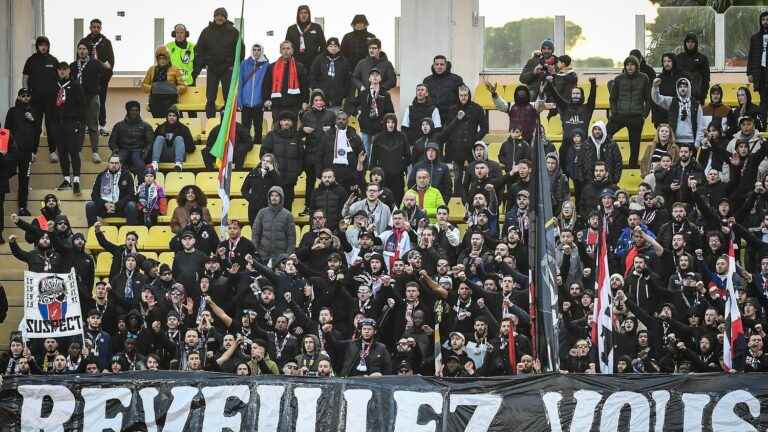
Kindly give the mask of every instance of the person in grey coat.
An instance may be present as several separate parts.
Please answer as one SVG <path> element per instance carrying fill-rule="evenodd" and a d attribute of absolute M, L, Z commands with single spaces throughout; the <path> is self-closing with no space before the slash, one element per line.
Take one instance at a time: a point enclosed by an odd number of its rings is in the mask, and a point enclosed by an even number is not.
<path fill-rule="evenodd" d="M 291 212 L 283 207 L 284 193 L 282 188 L 278 186 L 273 186 L 268 193 L 269 206 L 260 210 L 257 214 L 252 227 L 252 240 L 260 257 L 264 260 L 274 259 L 280 255 L 288 255 L 292 253 L 296 243 L 295 225 Z"/>

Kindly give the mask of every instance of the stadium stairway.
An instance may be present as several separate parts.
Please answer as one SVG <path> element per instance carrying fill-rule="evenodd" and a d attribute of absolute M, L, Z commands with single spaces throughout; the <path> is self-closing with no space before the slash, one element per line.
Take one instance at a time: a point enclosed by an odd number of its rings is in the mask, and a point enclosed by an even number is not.
<path fill-rule="evenodd" d="M 91 161 L 90 149 L 86 147 L 81 151 L 82 167 L 81 184 L 83 193 L 77 197 L 70 191 L 59 191 L 55 189 L 62 180 L 59 163 L 49 163 L 47 146 L 43 136 L 37 162 L 33 164 L 30 185 L 29 209 L 33 216 L 38 216 L 42 198 L 49 193 L 54 193 L 59 197 L 62 209 L 69 219 L 74 231 L 86 235 L 88 248 L 94 254 L 97 264 L 97 278 L 107 277 L 111 256 L 103 252 L 96 242 L 93 230 L 88 228 L 84 210 L 85 202 L 89 200 L 93 183 L 98 173 L 106 168 L 105 162 L 96 164 Z M 188 156 L 183 174 L 172 173 L 172 165 L 161 164 L 161 173 L 157 179 L 166 187 L 169 200 L 168 216 L 160 218 L 158 226 L 149 228 L 139 227 L 138 231 L 147 233 L 140 240 L 140 248 L 144 254 L 163 262 L 173 262 L 173 253 L 168 250 L 168 242 L 172 235 L 168 224 L 178 190 L 186 184 L 195 183 L 206 193 L 215 224 L 220 220 L 220 209 L 218 205 L 216 173 L 207 172 L 202 164 L 201 154 L 207 135 L 201 128 L 193 131 L 198 143 L 195 153 Z M 9 302 L 9 311 L 6 321 L 0 325 L 0 351 L 7 349 L 8 337 L 11 331 L 15 330 L 23 314 L 23 275 L 26 264 L 12 257 L 7 243 L 0 246 L 0 281 L 5 287 Z M 16 235 L 22 248 L 28 250 L 33 247 L 24 240 L 24 233 L 11 222 L 10 215 L 18 210 L 17 181 L 15 176 L 11 181 L 12 193 L 6 194 L 4 235 L 6 239 L 11 235 Z M 293 213 L 297 223 L 297 240 L 309 229 L 307 216 L 297 215 L 304 207 L 305 186 L 301 177 L 296 188 L 296 198 L 293 204 Z M 247 204 L 238 191 L 247 172 L 235 172 L 231 191 L 233 212 L 236 218 L 247 219 Z M 491 160 L 497 160 L 502 142 L 508 137 L 504 131 L 495 131 L 486 136 Z M 464 210 L 459 198 L 453 198 L 449 204 L 452 222 L 456 223 L 463 233 L 467 226 L 463 222 Z M 625 169 L 624 180 L 621 186 L 632 193 L 636 191 L 639 180 L 639 171 Z M 125 232 L 128 228 L 121 229 L 118 221 L 105 229 L 114 242 L 121 243 L 121 231 Z M 248 154 L 246 168 L 255 167 L 258 162 L 259 145 Z M 101 137 L 99 151 L 104 161 L 108 158 L 107 138 Z M 620 142 L 625 162 L 629 159 L 628 143 Z M 547 129 L 557 139 L 557 132 L 549 127 L 558 118 L 553 118 Z M 245 227 L 244 234 L 250 237 L 250 227 Z M 649 143 L 644 141 L 643 150 Z M 204 130 L 211 130 L 209 124 Z"/>

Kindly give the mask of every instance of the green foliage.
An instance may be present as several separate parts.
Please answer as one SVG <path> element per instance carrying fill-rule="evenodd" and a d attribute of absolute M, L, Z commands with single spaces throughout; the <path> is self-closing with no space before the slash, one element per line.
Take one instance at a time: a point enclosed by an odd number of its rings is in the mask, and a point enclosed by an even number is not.
<path fill-rule="evenodd" d="M 553 39 L 554 18 L 548 17 L 526 18 L 521 20 L 509 22 L 501 27 L 485 27 L 485 66 L 489 68 L 522 68 L 531 56 L 532 52 L 539 49 L 543 40 L 548 38 Z M 571 21 L 566 21 L 566 50 L 572 48 L 581 37 L 582 31 L 581 27 Z"/>
<path fill-rule="evenodd" d="M 749 47 L 749 42 L 751 35 L 757 31 L 759 27 L 759 17 L 760 13 L 768 8 L 756 6 L 758 7 L 733 7 L 728 9 L 725 14 L 725 56 L 726 66 L 737 67 L 745 66 Z"/>
<path fill-rule="evenodd" d="M 647 62 L 654 67 L 660 67 L 662 55 L 667 52 L 680 53 L 683 48 L 683 41 L 687 33 L 693 33 L 697 35 L 699 42 L 699 52 L 707 55 L 711 63 L 714 63 L 715 25 L 715 11 L 709 7 L 660 7 L 655 22 L 646 25 L 646 29 L 650 34 L 650 41 L 646 58 Z"/>

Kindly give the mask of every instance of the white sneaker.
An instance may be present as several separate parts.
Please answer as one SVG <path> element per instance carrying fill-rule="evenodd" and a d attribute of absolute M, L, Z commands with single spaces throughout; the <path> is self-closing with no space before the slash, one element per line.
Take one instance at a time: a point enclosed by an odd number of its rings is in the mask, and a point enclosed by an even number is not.
<path fill-rule="evenodd" d="M 94 152 L 93 154 L 92 152 L 92 162 L 97 164 L 102 162 L 102 160 L 98 152 Z"/>
<path fill-rule="evenodd" d="M 176 163 L 174 168 L 176 172 L 182 172 L 182 163 Z"/>
<path fill-rule="evenodd" d="M 99 128 L 99 134 L 102 136 L 109 136 L 110 133 L 109 130 L 106 129 L 106 127 L 102 126 L 100 127 Z"/>
<path fill-rule="evenodd" d="M 55 163 L 59 161 L 59 160 L 58 156 L 56 152 L 53 152 L 49 154 L 49 160 L 51 163 Z"/>

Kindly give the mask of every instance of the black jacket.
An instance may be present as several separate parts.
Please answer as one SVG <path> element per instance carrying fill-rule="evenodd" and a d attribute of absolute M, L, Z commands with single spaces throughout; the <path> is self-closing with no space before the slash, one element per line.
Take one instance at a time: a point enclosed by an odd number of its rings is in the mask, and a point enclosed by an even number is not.
<path fill-rule="evenodd" d="M 368 56 L 362 59 L 354 66 L 351 79 L 353 87 L 358 90 L 362 87 L 368 88 L 369 84 L 369 78 L 370 70 L 374 68 L 378 69 L 381 76 L 381 80 L 380 84 L 382 89 L 389 90 L 395 87 L 397 82 L 397 76 L 394 67 L 384 52 L 380 52 L 379 58 L 375 58 Z"/>
<path fill-rule="evenodd" d="M 194 298 L 200 297 L 199 280 L 199 276 L 202 274 L 207 257 L 206 254 L 197 249 L 191 252 L 182 251 L 176 252 L 174 258 L 172 266 L 172 273 L 176 276 L 176 280 L 184 286 L 188 295 Z"/>
<path fill-rule="evenodd" d="M 407 109 L 409 124 L 409 126 L 403 126 L 402 130 L 406 135 L 410 144 L 413 145 L 417 139 L 421 137 L 423 133 L 421 126 L 423 120 L 428 119 L 432 125 L 432 135 L 439 133 L 440 128 L 436 129 L 432 120 L 432 116 L 436 106 L 432 101 L 431 97 L 428 96 L 424 102 L 418 102 L 416 98 L 414 98 L 411 104 Z"/>
<path fill-rule="evenodd" d="M 379 167 L 383 169 L 387 177 L 400 176 L 404 174 L 406 167 L 411 161 L 410 149 L 405 134 L 397 131 L 389 132 L 385 130 L 375 135 L 373 138 L 371 146 L 370 167 Z"/>
<path fill-rule="evenodd" d="M 582 99 L 578 103 L 572 102 L 570 94 L 562 94 L 555 90 L 554 86 L 549 82 L 544 90 L 556 104 L 562 125 L 564 141 L 569 141 L 574 131 L 579 130 L 585 132 L 588 130 L 595 107 L 597 88 L 596 83 L 591 81 L 590 84 L 590 91 L 588 99 L 584 102 L 582 93 Z"/>
<path fill-rule="evenodd" d="M 223 25 L 220 26 L 212 22 L 202 31 L 195 47 L 195 55 L 192 76 L 196 78 L 205 66 L 221 73 L 232 68 L 234 61 L 236 47 L 236 43 L 240 40 L 239 32 L 230 21 L 226 21 Z M 245 49 L 241 42 L 240 60 L 243 60 L 245 53 Z"/>
<path fill-rule="evenodd" d="M 32 94 L 33 104 L 48 99 L 55 99 L 58 89 L 57 85 L 58 77 L 56 69 L 59 62 L 56 58 L 49 53 L 44 55 L 38 52 L 36 52 L 26 60 L 22 74 L 28 76 L 28 87 Z"/>
<path fill-rule="evenodd" d="M 262 175 L 261 164 L 249 172 L 245 179 L 241 188 L 241 194 L 249 202 L 249 219 L 251 223 L 260 209 L 268 206 L 268 191 L 274 186 L 278 186 L 280 183 L 279 175 L 272 170 Z"/>
<path fill-rule="evenodd" d="M 37 153 L 37 144 L 35 138 L 35 122 L 29 120 L 25 117 L 26 113 L 32 113 L 32 106 L 23 104 L 17 100 L 14 106 L 9 109 L 6 115 L 5 122 L 5 126 L 10 132 L 11 145 L 15 146 L 21 157 L 30 158 L 32 153 Z"/>
<path fill-rule="evenodd" d="M 766 33 L 762 28 L 750 37 L 748 57 L 747 61 L 746 74 L 753 78 L 753 85 L 758 92 L 762 87 L 764 79 L 768 77 L 764 77 L 762 72 L 764 68 L 762 66 L 762 60 L 764 53 L 763 38 Z M 768 12 L 762 12 L 759 18 L 758 25 L 761 26 L 761 23 L 764 16 L 768 15 Z"/>
<path fill-rule="evenodd" d="M 286 61 L 281 57 L 269 65 L 265 76 L 262 82 L 262 96 L 264 101 L 268 100 L 272 102 L 272 110 L 277 113 L 286 108 L 295 109 L 297 112 L 303 102 L 309 102 L 309 88 L 308 67 L 296 60 L 296 70 L 300 93 L 298 94 L 288 94 L 288 87 L 289 81 L 288 76 L 290 69 L 287 65 L 284 68 L 284 77 L 282 81 L 282 87 L 280 90 L 281 96 L 272 97 L 273 72 L 277 62 Z"/>
<path fill-rule="evenodd" d="M 253 143 L 250 135 L 250 131 L 239 122 L 236 122 L 236 139 L 234 148 L 233 161 L 235 168 L 239 170 L 243 169 L 246 157 L 253 147 Z M 221 126 L 219 123 L 209 131 L 205 147 L 202 154 L 206 169 L 211 170 L 216 170 L 215 165 L 215 157 L 209 153 L 214 146 Z M 195 152 L 193 147 L 192 152 Z"/>
<path fill-rule="evenodd" d="M 319 24 L 312 22 L 310 16 L 310 21 L 303 31 L 305 46 L 304 52 L 300 48 L 300 42 L 299 23 L 292 25 L 287 29 L 285 39 L 293 44 L 293 50 L 297 61 L 305 65 L 308 70 L 317 56 L 322 54 L 326 46 L 326 41 L 323 29 Z"/>
<path fill-rule="evenodd" d="M 447 160 L 454 161 L 472 160 L 471 153 L 472 147 L 476 141 L 482 140 L 489 131 L 488 119 L 483 109 L 479 105 L 472 101 L 470 92 L 470 98 L 466 105 L 461 105 L 457 98 L 454 105 L 450 108 L 446 117 L 441 113 L 444 121 L 442 133 L 442 139 L 446 141 L 445 148 L 445 155 Z M 458 111 L 464 111 L 465 115 L 462 119 L 457 118 Z"/>
<path fill-rule="evenodd" d="M 260 157 L 267 153 L 271 153 L 275 155 L 281 180 L 281 184 L 291 185 L 295 184 L 302 170 L 304 149 L 298 133 L 294 128 L 288 129 L 280 129 L 271 131 L 265 138 L 260 151 Z"/>
<path fill-rule="evenodd" d="M 618 184 L 621 178 L 622 170 L 622 156 L 618 145 L 611 139 L 606 137 L 600 148 L 600 155 L 598 156 L 593 137 L 589 137 L 584 144 L 584 155 L 586 166 L 593 167 L 596 161 L 600 160 L 605 162 L 609 177 L 609 181 L 614 184 Z"/>
<path fill-rule="evenodd" d="M 150 125 L 139 118 L 133 120 L 126 117 L 125 119 L 115 124 L 110 135 L 109 144 L 110 149 L 115 150 L 145 150 L 151 147 L 154 140 L 154 134 Z"/>
<path fill-rule="evenodd" d="M 696 34 L 690 33 L 685 37 L 683 44 L 683 51 L 677 55 L 677 65 L 680 70 L 689 73 L 692 86 L 692 95 L 696 98 L 703 104 L 709 91 L 710 81 L 710 65 L 708 57 L 698 51 L 698 40 Z M 686 48 L 684 43 L 689 40 L 693 40 L 696 44 L 694 49 L 689 51 Z"/>
<path fill-rule="evenodd" d="M 52 247 L 43 250 L 37 247 L 30 251 L 25 251 L 20 248 L 16 242 L 9 242 L 10 249 L 13 255 L 19 260 L 27 263 L 29 272 L 66 272 L 70 269 L 63 268 L 62 259 L 59 253 L 54 251 Z"/>
<path fill-rule="evenodd" d="M 110 253 L 113 258 L 109 273 L 110 277 L 114 277 L 124 270 L 124 266 L 125 258 L 129 253 L 125 245 L 116 245 L 110 242 L 106 237 L 103 232 L 96 232 L 96 238 L 98 243 L 105 251 Z M 136 255 L 137 267 L 141 267 L 145 259 L 145 257 L 140 253 Z"/>
<path fill-rule="evenodd" d="M 659 89 L 660 95 L 673 97 L 677 95 L 677 88 L 676 84 L 678 79 L 683 78 L 688 78 L 690 82 L 690 73 L 680 70 L 677 65 L 677 57 L 673 55 L 669 57 L 672 59 L 672 70 L 663 70 L 656 76 L 662 80 Z M 668 122 L 668 114 L 667 110 L 652 102 L 652 118 L 655 124 Z"/>
<path fill-rule="evenodd" d="M 377 37 L 366 29 L 366 30 L 354 30 L 344 35 L 344 36 L 341 42 L 341 54 L 348 59 L 353 70 L 357 66 L 358 62 L 368 56 L 368 42 Z"/>
<path fill-rule="evenodd" d="M 436 74 L 432 66 L 432 74 L 424 78 L 422 82 L 427 86 L 430 96 L 439 110 L 441 118 L 445 121 L 447 120 L 447 115 L 451 107 L 458 99 L 458 87 L 464 83 L 462 77 L 451 72 L 452 66 L 451 62 L 447 62 L 447 67 L 444 73 L 440 74 Z"/>
<path fill-rule="evenodd" d="M 121 213 L 129 201 L 135 201 L 135 189 L 132 174 L 127 170 L 121 170 L 118 182 L 119 194 L 118 201 L 115 206 L 117 213 Z M 94 181 L 91 199 L 96 204 L 97 208 L 103 208 L 106 201 L 103 200 L 101 194 L 101 181 L 105 172 L 100 172 Z"/>
<path fill-rule="evenodd" d="M 85 43 L 92 51 L 95 46 L 99 61 L 104 62 L 109 62 L 111 68 L 106 68 L 101 77 L 104 80 L 109 80 L 113 74 L 115 63 L 115 59 L 113 47 L 110 40 L 106 37 L 100 34 L 99 35 L 89 34 L 81 39 L 78 44 L 81 43 Z"/>
<path fill-rule="evenodd" d="M 335 123 L 335 116 L 334 112 L 327 109 L 321 111 L 311 108 L 301 114 L 301 127 L 310 127 L 314 129 L 313 133 L 307 134 L 301 130 L 304 135 L 304 159 L 307 166 L 315 167 L 319 164 L 322 151 L 324 136 L 323 126 L 332 127 Z M 321 172 L 316 172 L 316 176 L 320 176 Z"/>
<path fill-rule="evenodd" d="M 323 210 L 326 220 L 326 226 L 335 229 L 341 217 L 342 209 L 347 198 L 348 194 L 345 188 L 337 183 L 326 186 L 321 182 L 319 186 L 315 189 L 310 206 L 310 211 Z"/>
<path fill-rule="evenodd" d="M 331 59 L 329 54 L 326 52 L 317 56 L 311 65 L 309 75 L 309 84 L 311 89 L 321 89 L 324 93 L 328 101 L 328 106 L 341 106 L 344 99 L 350 96 L 352 88 L 351 83 L 351 76 L 353 68 L 348 59 L 344 57 L 339 53 L 334 58 L 334 75 L 329 77 L 329 71 Z"/>
<path fill-rule="evenodd" d="M 102 84 L 102 77 L 107 69 L 100 61 L 90 59 L 83 63 L 78 60 L 71 63 L 70 67 L 72 80 L 76 81 L 82 86 L 85 96 L 90 97 L 96 95 L 98 95 Z"/>
<path fill-rule="evenodd" d="M 64 89 L 65 95 L 65 101 L 63 105 L 55 108 L 56 121 L 61 122 L 83 122 L 85 117 L 85 96 L 83 92 L 83 88 L 75 81 L 69 79 L 63 81 L 59 79 L 58 84 Z"/>
<path fill-rule="evenodd" d="M 166 137 L 166 135 L 171 134 L 172 136 L 170 141 L 173 141 L 178 135 L 184 140 L 186 153 L 192 153 L 195 149 L 195 143 L 190 130 L 187 126 L 180 122 L 176 122 L 175 124 L 171 124 L 166 121 L 157 126 L 154 132 L 155 137 L 159 136 Z"/>
<path fill-rule="evenodd" d="M 499 156 L 498 155 L 499 162 L 503 165 L 507 172 L 511 172 L 512 168 L 522 160 L 526 159 L 531 160 L 532 156 L 531 147 L 529 143 L 522 139 L 515 140 L 510 137 L 502 143 Z"/>
<path fill-rule="evenodd" d="M 195 247 L 207 255 L 215 252 L 219 242 L 219 238 L 215 228 L 202 218 L 201 220 L 197 225 L 190 223 L 180 231 L 169 241 L 169 248 L 175 252 L 180 252 L 183 250 L 183 246 L 181 242 L 181 235 L 186 231 L 192 231 L 196 240 Z"/>
<path fill-rule="evenodd" d="M 325 139 L 321 159 L 321 168 L 317 170 L 319 171 L 324 168 L 333 168 L 333 162 L 335 154 L 335 149 L 337 129 L 335 126 L 325 133 Z M 358 156 L 363 150 L 362 140 L 355 129 L 349 126 L 345 130 L 347 139 L 352 150 L 347 155 L 348 167 L 353 170 L 356 169 Z"/>
<path fill-rule="evenodd" d="M 367 375 L 377 372 L 386 375 L 390 373 L 392 369 L 391 358 L 386 346 L 382 343 L 373 341 L 367 357 L 365 363 L 367 371 L 357 371 L 358 366 L 361 362 L 362 340 L 344 340 L 340 341 L 335 339 L 332 333 L 326 333 L 325 337 L 335 348 L 337 353 L 343 353 L 344 357 L 343 367 L 339 375 L 343 377 Z"/>
<path fill-rule="evenodd" d="M 358 115 L 359 126 L 362 133 L 375 134 L 383 130 L 383 119 L 386 113 L 394 113 L 394 109 L 391 98 L 388 92 L 382 87 L 376 96 L 375 103 L 377 108 L 376 112 L 372 109 L 373 97 L 370 90 L 363 91 L 358 94 L 358 108 L 360 111 Z"/>

